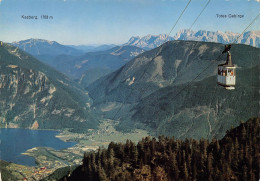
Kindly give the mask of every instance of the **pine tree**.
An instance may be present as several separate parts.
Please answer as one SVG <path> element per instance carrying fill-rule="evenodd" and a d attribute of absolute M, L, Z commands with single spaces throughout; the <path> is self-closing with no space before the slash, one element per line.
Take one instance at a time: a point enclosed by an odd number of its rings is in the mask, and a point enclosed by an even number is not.
<path fill-rule="evenodd" d="M 197 167 L 195 162 L 194 161 L 192 168 L 192 177 L 193 179 L 191 180 L 198 180 L 196 179 L 197 177 Z"/>
<path fill-rule="evenodd" d="M 247 168 L 245 164 L 243 167 L 243 180 L 246 181 L 248 180 L 247 172 Z"/>
<path fill-rule="evenodd" d="M 106 181 L 107 179 L 106 174 L 104 170 L 101 166 L 100 164 L 98 171 L 98 180 L 101 181 Z"/>
<path fill-rule="evenodd" d="M 154 157 L 156 150 L 156 140 L 157 139 L 153 138 L 150 145 L 152 145 L 150 147 L 152 157 L 153 155 Z"/>
<path fill-rule="evenodd" d="M 208 175 L 213 175 L 213 164 L 212 166 L 213 162 L 213 157 L 212 153 L 209 153 L 209 155 L 207 161 L 207 165 Z"/>
<path fill-rule="evenodd" d="M 158 166 L 154 169 L 153 174 L 153 176 L 154 180 L 159 181 L 166 181 L 167 179 L 167 175 L 163 167 Z"/>
<path fill-rule="evenodd" d="M 176 158 L 176 154 L 175 151 L 172 155 L 172 170 L 174 178 L 174 180 L 178 180 L 179 178 L 179 173 L 178 164 Z"/>
<path fill-rule="evenodd" d="M 84 157 L 82 158 L 86 158 L 88 155 L 88 153 L 86 152 L 84 152 Z"/>
<path fill-rule="evenodd" d="M 102 148 L 101 156 L 100 160 L 101 158 L 101 163 L 103 166 L 105 170 L 106 170 L 108 166 L 108 162 L 106 154 L 106 151 L 103 149 Z"/>
<path fill-rule="evenodd" d="M 138 162 L 138 152 L 136 147 L 134 146 L 131 151 L 132 151 L 132 161 L 134 166 L 137 166 Z"/>
<path fill-rule="evenodd" d="M 253 180 L 259 180 L 259 161 L 258 157 L 260 148 L 259 144 L 259 127 L 255 128 L 255 124 L 252 123 L 248 124 L 246 123 L 231 131 L 220 141 L 214 140 L 209 144 L 207 140 L 200 140 L 200 142 L 193 140 L 187 140 L 183 141 L 179 140 L 175 142 L 173 138 L 161 137 L 159 142 L 155 139 L 145 138 L 136 145 L 129 140 L 125 144 L 117 143 L 119 144 L 111 143 L 107 149 L 101 149 L 95 153 L 84 154 L 83 165 L 76 171 L 84 174 L 75 178 L 83 178 L 86 180 L 144 180 L 214 180 L 220 181 Z M 242 134 L 246 136 L 246 141 L 242 139 Z M 128 157 L 126 160 L 122 156 Z M 248 141 L 249 138 L 253 141 Z M 260 122 L 260 118 L 257 120 Z"/>
<path fill-rule="evenodd" d="M 92 169 L 90 164 L 88 164 L 87 169 L 87 171 L 86 176 L 88 180 L 92 180 L 92 173 L 93 175 Z"/>
<path fill-rule="evenodd" d="M 96 171 L 97 166 L 96 165 L 96 158 L 95 154 L 91 154 L 91 165 L 94 171 L 95 169 Z"/>
<path fill-rule="evenodd" d="M 189 175 L 187 167 L 186 162 L 184 162 L 184 167 L 183 165 L 184 169 L 183 167 L 184 180 L 187 181 L 189 179 Z"/>
<path fill-rule="evenodd" d="M 243 123 L 242 130 L 242 140 L 245 141 L 246 139 L 246 132 L 245 125 Z"/>
<path fill-rule="evenodd" d="M 108 166 L 109 170 L 113 170 L 114 168 L 114 164 L 115 156 L 114 151 L 112 148 L 108 150 Z"/>

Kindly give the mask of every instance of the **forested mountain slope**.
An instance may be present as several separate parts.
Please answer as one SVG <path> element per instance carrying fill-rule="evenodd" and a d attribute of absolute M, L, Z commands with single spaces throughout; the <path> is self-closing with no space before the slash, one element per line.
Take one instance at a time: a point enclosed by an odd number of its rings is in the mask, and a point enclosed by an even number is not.
<path fill-rule="evenodd" d="M 88 180 L 94 180 L 98 181 L 105 180 L 111 180 L 115 181 L 124 180 L 161 180 L 165 181 L 170 180 L 217 180 L 224 181 L 239 180 L 244 181 L 251 180 L 255 181 L 259 180 L 259 167 L 260 161 L 259 156 L 260 144 L 260 118 L 253 118 L 233 129 L 229 130 L 224 138 L 220 140 L 213 139 L 211 142 L 204 139 L 199 140 L 187 139 L 184 141 L 168 137 L 161 136 L 157 139 L 149 137 L 143 138 L 138 144 L 128 141 L 124 144 L 111 142 L 107 149 L 100 149 L 95 153 L 84 154 L 83 164 L 73 171 L 72 175 L 61 178 L 61 180 L 73 181 Z"/>
<path fill-rule="evenodd" d="M 138 56 L 116 71 L 96 81 L 88 87 L 91 97 L 97 102 L 108 101 L 125 102 L 137 102 L 144 97 L 161 88 L 171 85 L 177 85 L 186 83 L 192 80 L 207 67 L 211 64 L 214 64 L 201 74 L 195 81 L 199 81 L 214 75 L 216 75 L 217 65 L 226 61 L 226 56 L 222 55 L 218 60 L 216 60 L 224 49 L 224 45 L 222 44 L 205 42 L 187 41 L 170 41 L 155 49 L 143 53 Z M 255 66 L 259 64 L 260 53 L 260 49 L 245 45 L 233 45 L 231 51 L 233 62 L 239 67 L 246 68 Z M 132 90 L 132 95 L 125 101 L 125 99 Z"/>
<path fill-rule="evenodd" d="M 258 102 L 259 98 L 258 92 L 260 83 L 259 77 L 259 69 L 260 49 L 245 45 L 232 45 L 231 51 L 233 63 L 237 65 L 237 83 L 235 91 L 228 91 L 217 85 L 216 81 L 217 69 L 217 65 L 225 62 L 227 56 L 221 54 L 225 45 L 214 43 L 187 41 L 173 41 L 168 42 L 157 48 L 143 53 L 128 63 L 120 69 L 96 81 L 88 87 L 89 92 L 94 101 L 93 108 L 100 111 L 105 117 L 119 120 L 119 124 L 117 128 L 121 130 L 130 130 L 134 127 L 142 128 L 148 130 L 154 135 L 164 134 L 181 138 L 191 137 L 199 139 L 203 137 L 206 138 L 222 138 L 227 130 L 232 126 L 237 126 L 240 118 L 245 120 L 258 114 L 259 106 Z"/>
<path fill-rule="evenodd" d="M 175 86 L 169 86 L 158 90 L 141 101 L 131 110 L 134 114 L 131 119 L 134 122 L 140 126 L 148 129 L 156 135 L 164 134 L 170 136 L 174 136 L 177 138 L 192 138 L 196 139 L 205 138 L 222 138 L 225 134 L 225 132 L 233 126 L 237 126 L 241 120 L 246 120 L 249 118 L 257 115 L 260 108 L 258 101 L 259 101 L 260 97 L 258 92 L 260 88 L 259 71 L 259 66 L 251 68 L 237 70 L 237 80 L 236 89 L 231 91 L 226 90 L 222 87 L 216 84 L 216 77 L 214 76 L 210 77 L 198 82 Z M 124 127 L 130 126 L 128 121 Z"/>
<path fill-rule="evenodd" d="M 0 45 L 0 127 L 18 128 L 45 129 L 53 129 L 72 128 L 79 129 L 96 128 L 98 122 L 96 117 L 91 112 L 89 108 L 91 104 L 91 100 L 88 96 L 86 92 L 82 91 L 77 84 L 71 81 L 65 76 L 48 66 L 42 63 L 30 55 L 15 47 L 7 44 Z"/>

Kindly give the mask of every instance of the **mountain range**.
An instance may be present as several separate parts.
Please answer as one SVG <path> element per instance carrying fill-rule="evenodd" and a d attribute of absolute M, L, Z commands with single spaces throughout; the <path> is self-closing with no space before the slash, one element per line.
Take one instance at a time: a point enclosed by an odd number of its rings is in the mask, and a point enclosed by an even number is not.
<path fill-rule="evenodd" d="M 137 55 L 145 51 L 140 48 L 133 46 L 117 46 L 105 51 L 89 52 L 81 56 L 60 55 L 56 57 L 53 61 L 47 63 L 51 66 L 55 68 L 59 71 L 69 76 L 71 79 L 78 80 L 79 83 L 85 87 L 100 77 L 109 73 L 116 70 L 122 66 Z"/>
<path fill-rule="evenodd" d="M 162 34 L 158 35 L 147 35 L 142 37 L 136 36 L 131 37 L 128 42 L 123 45 L 130 45 L 140 47 L 148 50 L 151 49 L 155 48 L 159 46 L 167 41 L 174 40 L 173 37 L 167 37 L 167 35 L 165 34 Z"/>
<path fill-rule="evenodd" d="M 91 100 L 86 91 L 81 90 L 80 86 L 52 68 L 42 63 L 29 54 L 12 45 L 3 43 L 0 47 L 0 100 L 0 127 L 15 128 L 48 129 L 58 129 L 69 128 L 75 131 L 86 131 L 97 127 L 98 123 L 97 118 L 90 110 Z"/>
<path fill-rule="evenodd" d="M 223 50 L 224 45 L 219 43 L 181 40 L 169 41 L 160 46 L 160 40 L 166 39 L 166 36 L 159 36 L 159 40 L 150 35 L 145 41 L 158 47 L 154 49 L 145 51 L 143 49 L 128 45 L 118 46 L 105 51 L 89 52 L 82 55 L 68 55 L 64 54 L 55 56 L 55 58 L 47 61 L 41 60 L 77 81 L 83 87 L 89 91 L 89 94 L 93 101 L 91 108 L 106 118 L 119 120 L 119 124 L 116 128 L 122 131 L 129 131 L 134 128 L 140 128 L 149 130 L 151 134 L 156 135 L 164 134 L 171 135 L 181 138 L 190 137 L 199 138 L 204 137 L 211 138 L 216 137 L 220 138 L 225 134 L 225 130 L 229 129 L 233 125 L 237 125 L 238 115 L 242 120 L 257 115 L 256 110 L 259 106 L 256 101 L 252 99 L 253 108 L 247 105 L 251 95 L 257 96 L 256 92 L 259 86 L 258 78 L 259 54 L 259 48 L 241 44 L 233 46 L 231 51 L 234 63 L 239 67 L 238 73 L 244 76 L 238 76 L 237 81 L 238 85 L 249 86 L 244 88 L 238 87 L 234 92 L 225 91 L 216 86 L 215 77 L 217 64 L 224 62 L 226 58 L 222 55 L 219 61 L 216 60 Z M 193 36 L 198 37 L 206 35 L 213 37 L 214 33 L 202 31 Z M 238 97 L 244 101 L 244 106 L 238 106 L 232 97 Z M 188 30 L 178 34 L 177 38 L 188 39 L 182 34 L 188 34 Z M 241 37 L 249 37 L 255 34 L 247 32 Z M 223 110 L 227 109 L 228 111 L 218 113 L 218 108 L 222 106 Z M 137 45 L 138 39 L 131 39 L 132 44 Z M 229 121 L 225 122 L 219 122 L 226 117 Z M 216 97 L 208 99 L 213 92 Z M 233 41 L 232 36 L 228 36 L 229 41 Z M 206 99 L 203 101 L 196 99 L 199 97 Z M 256 74 L 248 74 L 245 72 L 253 72 Z M 217 38 L 218 42 L 222 39 Z M 191 94 L 195 97 L 193 100 Z M 168 128 L 167 125 L 173 125 Z M 249 85 L 250 82 L 255 84 Z M 178 94 L 178 98 L 174 96 Z M 228 102 L 232 102 L 231 106 Z M 232 96 L 227 95 L 232 93 Z M 195 81 L 192 80 L 196 77 Z M 207 67 L 207 69 L 201 73 Z"/>
<path fill-rule="evenodd" d="M 62 45 L 54 41 L 50 41 L 38 39 L 30 39 L 12 43 L 15 47 L 16 46 L 37 58 L 42 62 L 47 64 L 66 75 L 70 78 L 77 81 L 85 87 L 102 76 L 114 71 L 122 66 L 128 61 L 144 51 L 144 49 L 133 46 L 128 45 L 124 46 L 106 45 L 98 46 L 97 47 L 91 46 L 70 46 Z M 82 51 L 93 51 L 86 53 Z"/>
<path fill-rule="evenodd" d="M 112 119 L 117 131 L 128 132 L 136 129 L 145 129 L 150 135 L 158 137 L 151 140 L 149 136 L 136 145 L 130 141 L 125 144 L 111 142 L 107 150 L 100 149 L 95 153 L 84 154 L 83 165 L 79 166 L 63 180 L 79 180 L 78 176 L 89 180 L 130 180 L 143 178 L 159 180 L 166 180 L 171 178 L 206 180 L 218 179 L 235 180 L 241 177 L 245 180 L 258 178 L 258 165 L 256 160 L 257 150 L 256 146 L 259 130 L 259 118 L 252 119 L 235 129 L 228 131 L 242 122 L 259 114 L 259 93 L 260 83 L 259 74 L 260 66 L 259 31 L 252 31 L 244 33 L 236 44 L 232 44 L 231 52 L 233 62 L 236 66 L 236 90 L 228 91 L 216 84 L 217 65 L 226 61 L 226 55 L 221 54 L 225 44 L 234 42 L 239 34 L 228 32 L 193 31 L 181 30 L 173 38 L 165 35 L 138 37 L 132 37 L 129 42 L 121 46 L 109 47 L 102 47 L 102 51 L 84 52 L 93 47 L 65 46 L 53 41 L 49 41 L 38 39 L 31 39 L 11 44 L 0 43 L 0 128 L 56 129 L 54 130 L 68 129 L 72 132 L 85 133 L 90 129 L 97 129 L 99 125 L 99 120 Z M 56 178 L 55 174 L 65 176 L 70 167 L 58 170 L 52 176 Z M 220 169 L 226 176 L 220 177 Z M 220 142 L 215 139 L 224 138 Z M 217 173 L 212 173 L 213 167 Z M 167 136 L 174 136 L 170 140 Z M 9 173 L 5 173 L 6 179 Z M 180 139 L 175 142 L 174 138 Z M 6 167 L 8 163 L 3 162 Z"/>
<path fill-rule="evenodd" d="M 66 75 L 72 79 L 76 80 L 85 88 L 91 83 L 103 76 L 121 67 L 128 61 L 144 51 L 156 48 L 167 41 L 176 40 L 191 40 L 209 42 L 216 42 L 225 44 L 234 42 L 239 35 L 238 33 L 215 31 L 217 32 L 200 30 L 199 31 L 185 30 L 181 30 L 173 37 L 167 37 L 167 35 L 149 35 L 142 37 L 137 36 L 131 37 L 129 41 L 121 46 L 111 45 L 90 46 L 86 45 L 72 46 L 74 45 L 62 45 L 54 41 L 50 41 L 39 39 L 30 39 L 12 43 L 12 45 L 16 46 L 29 53 L 41 61 L 53 67 Z M 256 47 L 260 47 L 260 31 L 250 31 L 245 33 L 238 39 L 238 43 L 251 45 Z M 140 50 L 136 47 L 142 48 Z M 116 52 L 120 50 L 120 53 Z"/>
<path fill-rule="evenodd" d="M 217 64 L 225 62 L 226 58 L 223 54 L 217 61 L 216 59 L 224 49 L 224 44 L 206 42 L 186 41 L 177 40 L 168 42 L 155 49 L 142 53 L 118 70 L 103 77 L 88 86 L 89 95 L 94 100 L 93 107 L 107 118 L 120 120 L 119 129 L 124 131 L 130 130 L 134 127 L 149 130 L 151 134 L 158 136 L 162 134 L 183 138 L 190 137 L 198 139 L 203 138 L 220 138 L 224 136 L 226 130 L 233 126 L 238 125 L 237 119 L 247 119 L 258 114 L 259 106 L 258 102 L 259 98 L 258 92 L 260 83 L 258 78 L 259 70 L 260 49 L 246 45 L 233 45 L 231 50 L 233 61 L 239 68 L 237 70 L 237 88 L 233 91 L 228 91 L 216 85 Z M 196 77 L 195 81 L 192 80 Z"/>
<path fill-rule="evenodd" d="M 216 31 L 216 32 L 212 31 L 200 30 L 199 31 L 187 30 L 184 29 L 177 32 L 175 36 L 171 37 L 172 36 L 162 35 L 148 35 L 143 37 L 135 36 L 131 37 L 130 40 L 124 45 L 131 45 L 139 47 L 146 49 L 150 49 L 155 48 L 166 42 L 166 37 L 167 37 L 167 41 L 172 40 L 192 40 L 196 41 L 213 42 L 226 44 L 231 43 L 233 43 L 240 34 L 239 33 L 227 32 Z M 243 33 L 239 39 L 238 39 L 237 43 L 250 45 L 256 47 L 260 47 L 260 31 L 249 31 L 244 33 Z"/>
<path fill-rule="evenodd" d="M 52 56 L 64 54 L 69 55 L 80 55 L 84 53 L 83 51 L 67 46 L 63 45 L 60 44 L 55 41 L 51 41 L 40 39 L 26 39 L 28 40 L 24 40 L 17 42 L 10 43 L 14 46 L 18 47 L 22 50 L 30 54 L 35 56 L 52 55 Z"/>
<path fill-rule="evenodd" d="M 91 52 L 104 51 L 112 48 L 117 46 L 118 45 L 110 44 L 106 44 L 102 45 L 66 45 L 68 46 L 76 49 L 81 50 L 85 52 Z"/>

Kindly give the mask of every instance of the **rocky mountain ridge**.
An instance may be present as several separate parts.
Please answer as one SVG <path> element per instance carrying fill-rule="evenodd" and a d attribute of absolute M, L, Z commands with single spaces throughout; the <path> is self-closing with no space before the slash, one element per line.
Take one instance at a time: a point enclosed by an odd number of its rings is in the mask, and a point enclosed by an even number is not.
<path fill-rule="evenodd" d="M 166 37 L 168 42 L 169 41 L 174 40 L 173 37 L 168 37 L 168 39 L 166 34 L 154 35 L 149 35 L 151 34 L 142 37 L 138 36 L 134 36 L 129 39 L 129 41 L 124 45 L 131 45 L 147 49 L 152 49 L 157 47 L 166 42 Z"/>
<path fill-rule="evenodd" d="M 167 41 L 172 40 L 192 40 L 196 41 L 213 42 L 226 44 L 231 43 L 233 43 L 240 34 L 239 33 L 227 32 L 215 31 L 217 32 L 202 30 L 196 31 L 184 29 L 179 31 L 178 31 L 175 36 L 168 36 Z M 167 35 L 165 34 L 162 34 L 158 35 L 149 35 L 141 37 L 137 36 L 134 36 L 130 38 L 130 40 L 124 45 L 132 45 L 146 49 L 150 49 L 155 48 L 166 42 L 166 40 Z M 237 43 L 242 44 L 250 45 L 256 47 L 260 47 L 260 31 L 250 31 L 243 33 L 243 35 L 238 39 Z"/>

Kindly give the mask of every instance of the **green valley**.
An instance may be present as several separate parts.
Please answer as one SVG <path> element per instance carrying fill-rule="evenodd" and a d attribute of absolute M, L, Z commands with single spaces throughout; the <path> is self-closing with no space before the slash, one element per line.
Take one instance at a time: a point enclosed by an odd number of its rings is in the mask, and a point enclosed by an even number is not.
<path fill-rule="evenodd" d="M 236 44 L 232 46 L 231 52 L 233 61 L 237 66 L 237 83 L 235 91 L 228 91 L 217 85 L 216 81 L 217 65 L 225 61 L 226 57 L 222 55 L 217 59 L 221 53 L 224 46 L 222 44 L 214 43 L 190 41 L 170 41 L 157 48 L 145 52 L 129 62 L 124 66 L 118 70 L 96 81 L 88 87 L 89 94 L 93 101 L 92 107 L 99 111 L 106 118 L 119 120 L 118 130 L 123 131 L 128 131 L 134 128 L 145 129 L 155 136 L 163 134 L 167 136 L 173 136 L 184 139 L 192 137 L 197 139 L 204 138 L 221 138 L 225 135 L 225 131 L 233 127 L 238 125 L 240 120 L 245 120 L 253 116 L 258 115 L 259 106 L 258 102 L 259 98 L 258 92 L 260 81 L 258 77 L 259 73 L 259 67 L 260 49 L 245 45 Z"/>

